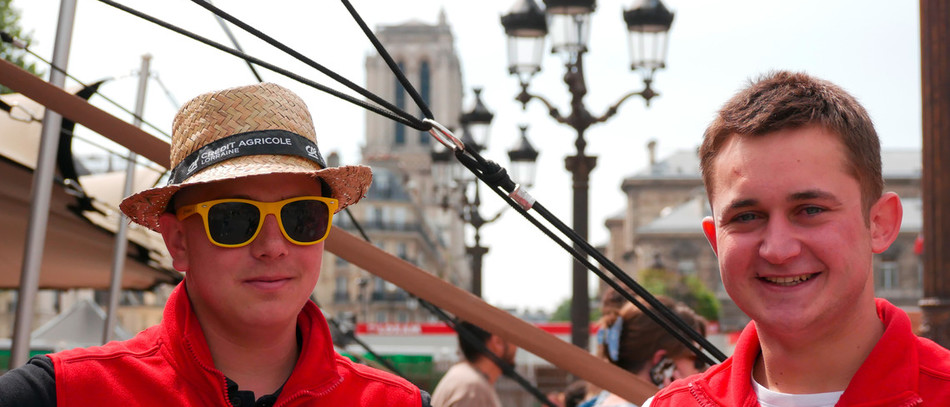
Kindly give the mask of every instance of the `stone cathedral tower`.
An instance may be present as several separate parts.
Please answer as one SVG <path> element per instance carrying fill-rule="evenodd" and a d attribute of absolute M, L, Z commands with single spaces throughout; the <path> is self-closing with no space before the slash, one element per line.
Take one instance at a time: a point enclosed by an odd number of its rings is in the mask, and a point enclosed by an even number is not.
<path fill-rule="evenodd" d="M 363 148 L 363 162 L 373 168 L 374 182 L 366 198 L 351 211 L 375 245 L 466 290 L 471 285 L 470 268 L 465 256 L 464 227 L 455 208 L 443 209 L 441 205 L 445 190 L 438 190 L 433 179 L 431 153 L 435 140 L 429 135 L 370 112 L 366 116 L 366 143 Z M 460 63 L 454 47 L 454 38 L 443 10 L 435 25 L 414 21 L 396 25 L 384 25 L 376 27 L 376 35 L 431 110 L 436 120 L 450 128 L 457 128 L 461 110 L 462 86 Z M 377 323 L 400 323 L 430 321 L 435 318 L 419 306 L 401 289 L 340 259 L 325 260 L 317 294 L 318 298 L 333 298 L 333 304 L 321 304 L 332 315 L 355 315 L 360 322 Z M 421 112 L 381 57 L 372 51 L 366 60 L 366 88 L 413 115 L 422 117 Z M 355 232 L 355 228 L 345 215 L 334 218 L 334 223 Z"/>

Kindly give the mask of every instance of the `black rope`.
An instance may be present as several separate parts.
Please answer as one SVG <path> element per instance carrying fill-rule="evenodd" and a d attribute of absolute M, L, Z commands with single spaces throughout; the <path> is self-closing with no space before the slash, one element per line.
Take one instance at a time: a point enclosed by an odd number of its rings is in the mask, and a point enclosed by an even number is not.
<path fill-rule="evenodd" d="M 348 0 L 342 0 L 342 2 L 368 38 L 372 43 L 381 57 L 382 57 L 404 88 L 409 94 L 426 118 L 434 119 L 433 115 L 430 110 L 427 104 L 411 84 L 389 54 L 353 7 Z"/>
<path fill-rule="evenodd" d="M 22 49 L 42 62 L 50 66 L 50 68 L 63 74 L 87 89 L 89 86 L 79 79 L 72 75 L 62 68 L 45 59 L 31 50 L 28 46 L 17 39 L 10 34 L 4 31 L 0 31 L 0 38 L 4 42 L 9 43 L 15 47 Z M 171 136 L 133 112 L 124 107 L 96 89 L 94 93 L 99 95 L 106 101 L 145 124 L 169 139 Z"/>
<path fill-rule="evenodd" d="M 420 131 L 428 131 L 428 126 L 415 118 L 411 121 L 379 107 L 340 92 L 303 77 L 299 75 L 257 58 L 218 43 L 133 9 L 109 0 L 98 0 L 101 2 L 185 36 L 247 61 L 251 62 L 274 72 L 284 75 L 301 83 L 334 96 L 390 119 Z"/>
<path fill-rule="evenodd" d="M 395 114 L 415 124 L 413 128 L 424 131 L 428 130 L 429 127 L 420 120 L 416 118 L 373 93 L 367 90 L 309 58 L 249 25 L 209 3 L 203 0 L 192 0 L 193 2 L 232 23 L 249 33 L 284 52 L 298 60 L 317 70 L 354 91 L 391 111 Z"/>

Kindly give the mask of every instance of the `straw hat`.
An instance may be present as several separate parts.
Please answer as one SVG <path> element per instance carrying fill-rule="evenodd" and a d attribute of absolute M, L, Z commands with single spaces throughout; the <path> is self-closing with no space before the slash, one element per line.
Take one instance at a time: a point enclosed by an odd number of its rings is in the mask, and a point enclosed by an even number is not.
<path fill-rule="evenodd" d="M 371 183 L 371 169 L 362 165 L 327 168 L 317 146 L 312 119 L 304 102 L 288 89 L 269 83 L 265 83 L 202 94 L 185 104 L 174 118 L 170 156 L 173 169 L 167 185 L 146 190 L 125 198 L 119 207 L 132 221 L 157 231 L 159 216 L 164 212 L 172 196 L 183 187 L 230 179 L 273 173 L 303 173 L 322 179 L 330 188 L 332 197 L 339 201 L 339 210 L 358 201 L 365 195 Z"/>

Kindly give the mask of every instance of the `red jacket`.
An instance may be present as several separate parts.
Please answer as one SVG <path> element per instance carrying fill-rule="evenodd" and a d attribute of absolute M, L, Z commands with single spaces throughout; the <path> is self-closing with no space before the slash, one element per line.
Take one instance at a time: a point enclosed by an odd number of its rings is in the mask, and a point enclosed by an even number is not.
<path fill-rule="evenodd" d="M 162 323 L 143 331 L 132 339 L 120 342 L 111 342 L 101 347 L 70 350 L 49 355 L 54 365 L 58 406 L 150 406 L 228 406 L 225 376 L 214 367 L 209 349 L 182 284 L 175 289 L 166 305 Z M 302 339 L 300 356 L 290 377 L 284 385 L 275 406 L 325 405 L 330 406 L 402 406 L 419 407 L 422 403 L 419 389 L 404 379 L 354 363 L 334 352 L 326 320 L 316 306 L 308 301 L 298 316 L 297 323 Z"/>
<path fill-rule="evenodd" d="M 950 351 L 927 339 L 917 337 L 912 333 L 910 319 L 902 310 L 882 299 L 876 299 L 878 314 L 885 326 L 884 334 L 854 376 L 836 406 L 950 406 Z M 759 342 L 754 323 L 750 323 L 741 334 L 733 355 L 722 364 L 714 366 L 707 371 L 675 382 L 655 395 L 650 407 L 673 406 L 701 406 L 705 407 L 722 406 L 759 406 L 752 384 L 752 368 L 760 352 Z"/>

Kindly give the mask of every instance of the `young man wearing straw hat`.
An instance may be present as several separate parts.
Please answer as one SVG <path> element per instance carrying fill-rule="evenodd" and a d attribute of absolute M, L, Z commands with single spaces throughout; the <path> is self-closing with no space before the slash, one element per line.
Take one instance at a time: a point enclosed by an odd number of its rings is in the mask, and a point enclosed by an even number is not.
<path fill-rule="evenodd" d="M 702 374 L 675 381 L 655 396 L 649 406 L 938 406 L 950 406 L 950 352 L 936 343 L 913 335 L 910 319 L 903 310 L 874 295 L 873 253 L 885 252 L 898 235 L 902 218 L 901 201 L 893 192 L 884 193 L 879 140 L 868 113 L 854 97 L 832 83 L 800 73 L 774 72 L 749 85 L 726 103 L 706 131 L 700 152 L 702 173 L 713 215 L 703 220 L 702 228 L 718 258 L 724 289 L 752 321 L 739 336 L 733 356 Z"/>
<path fill-rule="evenodd" d="M 174 119 L 171 161 L 173 166 L 168 185 L 143 191 L 124 199 L 120 207 L 131 220 L 161 233 L 177 270 L 185 273 L 184 281 L 171 294 L 161 323 L 124 342 L 112 342 L 101 347 L 71 350 L 34 358 L 25 366 L 0 377 L 0 403 L 4 405 L 248 405 L 271 406 L 325 405 L 342 406 L 428 406 L 428 395 L 402 378 L 350 362 L 334 352 L 326 320 L 309 298 L 319 276 L 324 244 L 334 213 L 361 199 L 371 184 L 370 168 L 362 166 L 327 168 L 317 146 L 311 117 L 302 100 L 290 91 L 274 84 L 261 84 L 200 95 L 186 104 Z"/>

